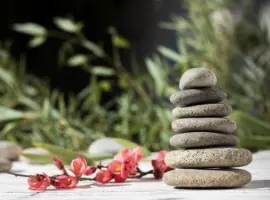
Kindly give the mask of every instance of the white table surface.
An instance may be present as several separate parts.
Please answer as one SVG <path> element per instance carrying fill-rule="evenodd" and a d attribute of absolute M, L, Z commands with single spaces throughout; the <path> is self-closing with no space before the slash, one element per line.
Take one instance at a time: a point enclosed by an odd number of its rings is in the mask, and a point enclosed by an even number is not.
<path fill-rule="evenodd" d="M 103 200 L 107 199 L 116 200 L 129 200 L 133 199 L 144 200 L 188 200 L 199 199 L 236 200 L 240 199 L 247 200 L 270 200 L 270 151 L 264 151 L 253 154 L 253 163 L 243 168 L 251 172 L 252 176 L 252 180 L 249 184 L 242 188 L 236 189 L 215 189 L 201 190 L 175 189 L 166 185 L 161 181 L 154 180 L 149 177 L 139 180 L 130 180 L 124 183 L 112 183 L 104 185 L 91 182 L 82 182 L 78 188 L 70 190 L 60 190 L 50 189 L 42 193 L 28 190 L 27 178 L 17 177 L 6 174 L 0 174 L 0 200 L 19 200 L 34 199 L 43 200 L 47 199 L 56 200 Z M 55 175 L 58 172 L 53 165 L 31 165 L 20 162 L 14 162 L 12 171 L 27 174 L 31 174 L 45 172 L 51 175 Z M 141 167 L 146 170 L 151 168 L 149 160 L 141 163 Z"/>

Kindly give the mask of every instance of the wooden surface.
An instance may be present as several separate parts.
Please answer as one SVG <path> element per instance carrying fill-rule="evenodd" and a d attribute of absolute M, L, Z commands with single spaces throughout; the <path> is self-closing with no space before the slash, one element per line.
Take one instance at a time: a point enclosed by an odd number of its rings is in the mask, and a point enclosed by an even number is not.
<path fill-rule="evenodd" d="M 104 185 L 88 182 L 83 182 L 78 188 L 71 190 L 58 190 L 50 189 L 44 193 L 40 193 L 28 190 L 28 186 L 25 178 L 17 177 L 5 174 L 0 174 L 0 200 L 24 200 L 28 199 L 49 200 L 47 199 L 56 200 L 101 200 L 105 199 L 118 200 L 128 200 L 133 199 L 144 200 L 183 200 L 204 199 L 245 200 L 270 200 L 270 151 L 263 151 L 253 155 L 253 162 L 244 168 L 251 172 L 253 177 L 251 182 L 243 188 L 235 189 L 229 189 L 221 190 L 217 189 L 213 190 L 191 190 L 175 189 L 166 185 L 161 181 L 157 181 L 150 178 L 145 178 L 141 180 L 131 180 L 125 183 L 120 184 L 112 183 Z M 49 165 L 45 166 L 29 165 L 18 162 L 13 164 L 13 171 L 14 171 L 26 174 L 32 174 L 38 172 L 51 172 L 48 174 L 56 174 L 57 172 L 53 166 Z M 141 167 L 146 170 L 150 168 L 149 161 L 142 163 Z"/>

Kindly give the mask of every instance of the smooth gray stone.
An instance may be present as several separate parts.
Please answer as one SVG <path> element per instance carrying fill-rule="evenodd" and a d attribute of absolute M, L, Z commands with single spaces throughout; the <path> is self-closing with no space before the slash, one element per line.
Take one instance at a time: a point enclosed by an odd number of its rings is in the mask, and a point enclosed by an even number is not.
<path fill-rule="evenodd" d="M 241 169 L 214 169 L 208 170 L 192 169 L 179 169 L 165 173 L 163 177 L 163 181 L 168 185 L 179 188 L 238 188 L 243 186 L 247 184 L 251 181 L 252 177 L 248 171 Z"/>
<path fill-rule="evenodd" d="M 188 148 L 213 147 L 215 147 L 220 146 L 218 147 L 230 146 L 234 147 L 235 146 L 239 143 L 239 138 L 233 135 L 209 132 L 190 132 L 188 133 L 182 133 L 175 135 L 170 138 L 170 142 L 171 146 L 175 148 L 175 149 Z"/>
<path fill-rule="evenodd" d="M 9 160 L 0 158 L 0 172 L 5 172 L 10 171 L 10 170 L 12 166 L 11 160 L 10 162 Z"/>
<path fill-rule="evenodd" d="M 186 107 L 177 107 L 172 110 L 172 115 L 177 118 L 197 117 L 224 117 L 229 115 L 232 111 L 232 107 L 228 104 L 201 104 L 203 105 L 198 105 Z"/>
<path fill-rule="evenodd" d="M 200 104 L 215 103 L 219 103 L 223 101 L 227 96 L 226 93 L 220 90 L 213 88 L 205 88 L 203 89 L 190 89 L 176 92 L 170 96 L 170 100 L 175 106 L 179 106 L 182 107 L 195 105 Z"/>
<path fill-rule="evenodd" d="M 181 119 L 177 119 L 172 122 L 172 127 L 173 131 L 177 132 L 177 133 L 194 132 L 204 131 L 209 132 L 231 133 L 235 132 L 236 126 L 235 122 L 229 119 L 225 118 L 183 118 Z"/>
<path fill-rule="evenodd" d="M 92 143 L 89 147 L 88 152 L 91 154 L 116 154 L 120 152 L 124 147 L 119 144 L 111 139 L 112 138 L 106 137 L 108 138 L 104 138 L 98 139 Z"/>
<path fill-rule="evenodd" d="M 208 87 L 212 87 L 216 85 L 217 81 L 216 75 L 208 69 L 204 68 L 193 68 L 184 72 L 184 73 L 181 78 L 179 83 L 179 87 L 181 90 L 197 88 Z"/>
<path fill-rule="evenodd" d="M 12 143 L 8 141 L 1 140 L 0 143 L 0 158 L 11 160 L 16 160 L 20 157 L 19 156 L 22 152 L 22 150 L 20 146 L 14 143 Z"/>
<path fill-rule="evenodd" d="M 165 155 L 165 163 L 169 166 L 175 168 L 210 168 L 233 167 L 239 167 L 248 165 L 252 160 L 252 155 L 250 151 L 246 149 L 240 148 L 226 147 L 228 148 L 211 148 L 199 149 L 177 150 L 171 151 Z"/>

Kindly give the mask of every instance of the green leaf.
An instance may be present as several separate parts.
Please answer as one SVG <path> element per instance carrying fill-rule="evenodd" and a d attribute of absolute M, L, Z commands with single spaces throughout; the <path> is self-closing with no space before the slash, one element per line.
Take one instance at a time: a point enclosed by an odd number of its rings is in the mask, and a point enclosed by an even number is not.
<path fill-rule="evenodd" d="M 159 52 L 164 56 L 170 59 L 179 63 L 186 62 L 186 61 L 185 57 L 170 49 L 166 47 L 162 46 L 161 45 L 158 49 Z"/>
<path fill-rule="evenodd" d="M 162 93 L 164 89 L 166 84 L 165 83 L 164 77 L 163 75 L 163 71 L 160 66 L 156 64 L 149 58 L 147 59 L 146 60 L 147 68 L 150 74 L 155 82 L 158 95 L 161 96 Z"/>
<path fill-rule="evenodd" d="M 11 73 L 10 73 L 1 66 L 0 67 L 0 79 L 6 83 L 9 87 L 13 87 L 15 84 L 15 79 Z"/>
<path fill-rule="evenodd" d="M 46 35 L 47 31 L 44 27 L 38 24 L 30 22 L 26 22 L 28 23 L 16 24 L 13 25 L 13 30 L 17 31 L 18 32 L 26 34 L 31 35 L 37 36 Z"/>
<path fill-rule="evenodd" d="M 91 68 L 91 73 L 98 76 L 110 76 L 115 75 L 115 71 L 114 69 L 102 66 L 95 66 Z"/>
<path fill-rule="evenodd" d="M 88 59 L 89 58 L 85 55 L 81 54 L 76 54 L 78 55 L 75 55 L 69 58 L 68 61 L 68 65 L 71 66 L 76 66 L 85 65 L 87 63 Z"/>
<path fill-rule="evenodd" d="M 24 118 L 24 114 L 21 112 L 9 108 L 4 106 L 0 106 L 0 122 L 15 120 L 19 120 Z"/>
<path fill-rule="evenodd" d="M 84 40 L 82 43 L 82 44 L 85 48 L 89 50 L 95 55 L 99 57 L 103 57 L 105 54 L 102 48 L 99 47 L 99 46 L 92 42 L 87 40 Z"/>
<path fill-rule="evenodd" d="M 35 37 L 29 41 L 28 46 L 33 48 L 36 47 L 40 46 L 41 45 L 46 41 L 46 37 L 42 36 L 38 36 L 36 37 Z"/>
<path fill-rule="evenodd" d="M 238 128 L 240 128 L 244 130 L 249 130 L 257 134 L 266 135 L 270 135 L 270 124 L 266 122 L 260 120 L 244 112 L 238 111 L 233 111 L 232 114 L 227 117 L 237 122 L 236 123 Z"/>
<path fill-rule="evenodd" d="M 133 148 L 138 147 L 138 146 L 142 148 L 144 158 L 145 157 L 151 155 L 151 153 L 148 149 L 137 144 L 128 140 L 127 140 L 120 138 L 112 138 L 112 140 L 116 142 L 125 148 Z"/>
<path fill-rule="evenodd" d="M 117 35 L 113 35 L 112 40 L 113 45 L 119 48 L 130 48 L 131 46 L 130 42 L 121 36 Z"/>
<path fill-rule="evenodd" d="M 69 163 L 75 158 L 79 156 L 83 156 L 87 161 L 87 162 L 89 165 L 94 164 L 95 161 L 100 161 L 104 159 L 110 158 L 113 156 L 111 155 L 91 155 L 87 153 L 83 152 L 78 152 L 74 151 L 71 149 L 63 148 L 56 145 L 47 144 L 43 143 L 34 143 L 33 145 L 36 147 L 40 147 L 45 149 L 50 152 L 53 156 L 57 156 L 61 158 L 64 162 Z"/>
<path fill-rule="evenodd" d="M 51 164 L 53 160 L 53 155 L 48 154 L 50 155 L 34 154 L 30 154 L 24 153 L 26 154 L 22 154 L 20 155 L 29 159 L 34 163 L 37 164 Z M 67 163 L 63 161 L 65 165 L 66 164 L 70 164 L 68 163 Z"/>
<path fill-rule="evenodd" d="M 70 19 L 58 17 L 57 16 L 54 20 L 55 25 L 60 29 L 66 31 L 66 32 L 75 33 L 80 32 L 83 26 L 83 24 L 81 23 L 76 23 Z"/>

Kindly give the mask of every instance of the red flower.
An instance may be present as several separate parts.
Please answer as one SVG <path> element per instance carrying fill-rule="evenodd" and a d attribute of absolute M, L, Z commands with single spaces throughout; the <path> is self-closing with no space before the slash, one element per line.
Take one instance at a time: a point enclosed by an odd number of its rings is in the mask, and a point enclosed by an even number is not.
<path fill-rule="evenodd" d="M 95 169 L 93 168 L 95 167 L 87 166 L 87 164 L 86 160 L 82 157 L 77 157 L 77 158 L 72 160 L 70 168 L 70 172 L 71 171 L 78 177 L 82 176 L 83 175 L 89 175 L 93 173 L 94 173 Z"/>
<path fill-rule="evenodd" d="M 129 149 L 125 149 L 119 154 L 114 157 L 114 161 L 117 161 L 121 163 L 121 175 L 122 177 L 126 177 L 130 174 L 131 175 L 136 175 L 138 164 L 142 157 L 142 151 L 140 147 L 138 147 L 133 150 Z"/>
<path fill-rule="evenodd" d="M 29 189 L 32 190 L 45 191 L 48 186 L 50 186 L 51 183 L 50 178 L 47 174 L 43 173 L 41 174 L 37 174 L 34 176 L 29 177 L 28 179 Z"/>
<path fill-rule="evenodd" d="M 120 183 L 125 181 L 126 179 L 126 177 L 122 177 L 121 174 L 116 174 L 114 177 L 115 182 Z"/>
<path fill-rule="evenodd" d="M 157 154 L 156 159 L 152 160 L 152 165 L 154 169 L 154 175 L 156 179 L 158 179 L 162 178 L 163 174 L 169 170 L 171 170 L 171 168 L 166 165 L 164 160 L 167 153 L 167 151 L 163 150 L 161 151 Z"/>
<path fill-rule="evenodd" d="M 72 176 L 64 175 L 59 175 L 61 176 L 57 176 L 53 183 L 54 187 L 58 189 L 69 188 L 75 188 L 77 186 L 78 182 L 77 178 Z"/>
<path fill-rule="evenodd" d="M 54 156 L 53 161 L 56 167 L 60 170 L 64 170 L 64 165 L 61 159 L 57 157 L 55 157 Z"/>
<path fill-rule="evenodd" d="M 115 183 L 116 182 L 124 182 L 128 176 L 129 174 L 128 170 L 127 165 L 124 164 L 124 163 L 117 160 L 114 160 L 109 164 L 108 169 L 109 171 L 114 174 Z"/>
<path fill-rule="evenodd" d="M 96 179 L 96 181 L 104 184 L 109 182 L 112 178 L 113 176 L 112 172 L 109 170 L 100 170 L 96 175 L 95 181 Z"/>

